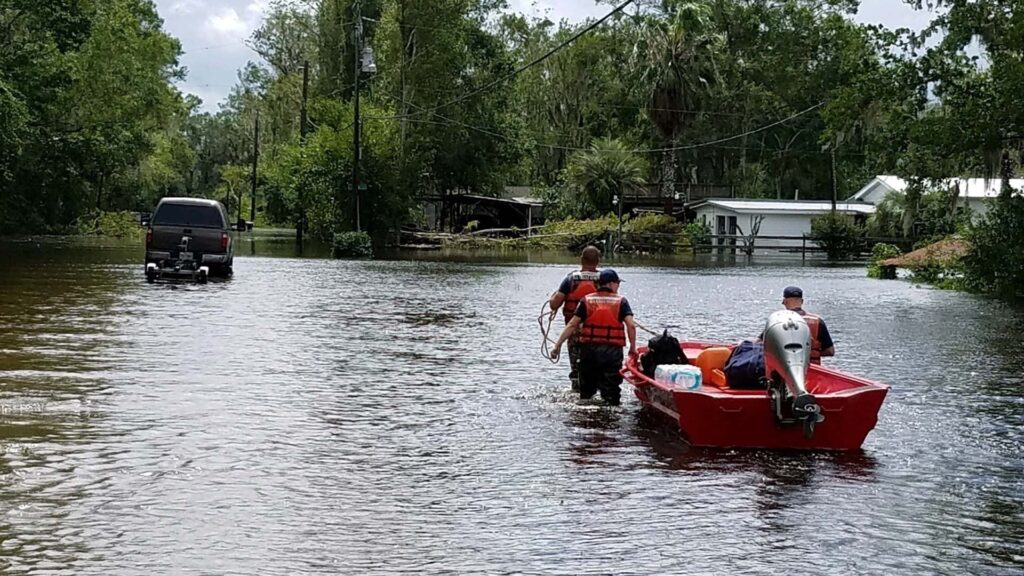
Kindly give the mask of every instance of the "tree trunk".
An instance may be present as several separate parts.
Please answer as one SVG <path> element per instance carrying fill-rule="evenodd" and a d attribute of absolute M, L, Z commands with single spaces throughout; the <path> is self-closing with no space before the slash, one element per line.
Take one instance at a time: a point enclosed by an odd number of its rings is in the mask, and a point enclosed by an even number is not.
<path fill-rule="evenodd" d="M 921 194 L 920 189 L 920 184 L 916 182 L 912 182 L 907 188 L 906 192 L 903 223 L 903 234 L 904 238 L 912 238 L 914 230 L 914 224 L 916 220 L 916 214 Z"/>
<path fill-rule="evenodd" d="M 104 189 L 106 175 L 105 172 L 101 172 L 99 178 L 97 190 L 96 203 L 96 209 L 101 211 L 102 207 L 102 200 Z"/>
<path fill-rule="evenodd" d="M 673 167 L 675 166 L 675 151 L 671 150 L 667 150 L 662 153 L 661 172 L 661 179 L 659 193 L 662 197 L 670 197 L 672 194 Z"/>
<path fill-rule="evenodd" d="M 1001 187 L 999 197 L 1000 202 L 1008 202 L 1012 195 L 1013 190 L 1010 184 L 1013 172 L 1013 163 L 1009 151 L 1004 149 L 1002 155 L 1000 169 Z"/>

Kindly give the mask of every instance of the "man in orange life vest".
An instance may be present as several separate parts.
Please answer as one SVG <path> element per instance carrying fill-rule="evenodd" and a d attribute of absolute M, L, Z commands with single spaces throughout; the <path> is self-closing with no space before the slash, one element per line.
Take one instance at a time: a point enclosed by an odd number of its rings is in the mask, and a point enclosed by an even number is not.
<path fill-rule="evenodd" d="M 807 323 L 811 333 L 812 363 L 820 364 L 822 357 L 834 356 L 835 352 L 834 344 L 824 320 L 817 316 L 806 312 L 803 308 L 803 293 L 799 287 L 789 286 L 783 290 L 783 305 L 788 310 L 796 312 L 802 316 Z"/>
<path fill-rule="evenodd" d="M 562 281 L 557 291 L 549 298 L 552 319 L 558 308 L 562 307 L 565 324 L 568 324 L 574 315 L 580 301 L 584 296 L 597 291 L 597 283 L 599 275 L 597 268 L 599 264 L 600 252 L 595 246 L 588 246 L 581 252 L 581 269 L 568 274 Z M 568 348 L 570 364 L 570 372 L 569 376 L 573 391 L 579 391 L 579 374 L 578 370 L 579 356 L 578 340 L 575 333 L 568 340 Z"/>
<path fill-rule="evenodd" d="M 583 297 L 573 317 L 555 342 L 551 355 L 556 361 L 560 354 L 561 346 L 578 328 L 580 349 L 579 368 L 580 385 L 579 389 L 580 397 L 584 399 L 593 397 L 595 393 L 600 392 L 602 399 L 611 405 L 618 405 L 620 401 L 620 385 L 623 379 L 619 372 L 623 363 L 623 348 L 627 343 L 628 334 L 629 355 L 636 355 L 636 326 L 629 302 L 618 294 L 620 279 L 614 270 L 606 269 L 599 274 L 598 291 Z"/>

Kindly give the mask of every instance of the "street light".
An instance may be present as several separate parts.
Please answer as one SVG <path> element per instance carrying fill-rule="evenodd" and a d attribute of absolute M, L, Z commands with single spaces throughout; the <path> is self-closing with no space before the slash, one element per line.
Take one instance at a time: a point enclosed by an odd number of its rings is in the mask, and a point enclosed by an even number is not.
<path fill-rule="evenodd" d="M 377 72 L 377 67 L 376 65 L 372 47 L 368 46 L 365 46 L 362 54 L 362 71 L 372 74 Z"/>

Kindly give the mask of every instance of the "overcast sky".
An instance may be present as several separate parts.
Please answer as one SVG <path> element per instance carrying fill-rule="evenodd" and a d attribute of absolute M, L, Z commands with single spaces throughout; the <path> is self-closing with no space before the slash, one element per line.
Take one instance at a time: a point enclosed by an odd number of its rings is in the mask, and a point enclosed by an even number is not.
<path fill-rule="evenodd" d="M 179 84 L 183 92 L 195 94 L 202 99 L 206 110 L 215 111 L 235 82 L 237 70 L 249 60 L 259 58 L 245 46 L 245 40 L 260 23 L 271 0 L 155 0 L 168 32 L 180 39 L 184 52 L 180 62 L 188 71 L 187 79 Z M 883 24 L 891 28 L 906 27 L 920 30 L 931 20 L 929 12 L 916 12 L 898 0 L 862 0 L 861 7 L 856 19 L 863 22 Z M 607 4 L 597 5 L 591 0 L 509 0 L 513 11 L 536 15 L 544 15 L 555 21 L 564 18 L 577 21 L 587 17 L 603 15 L 611 9 Z"/>

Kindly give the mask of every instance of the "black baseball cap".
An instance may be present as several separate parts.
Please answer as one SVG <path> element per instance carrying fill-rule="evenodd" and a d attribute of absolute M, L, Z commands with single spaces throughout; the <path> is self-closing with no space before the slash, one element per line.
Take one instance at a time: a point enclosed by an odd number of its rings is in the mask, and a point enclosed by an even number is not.
<path fill-rule="evenodd" d="M 793 286 L 789 286 L 784 289 L 783 294 L 783 298 L 803 298 L 803 293 L 800 287 Z"/>
<path fill-rule="evenodd" d="M 601 285 L 606 285 L 615 282 L 621 283 L 618 274 L 612 269 L 605 269 L 600 272 L 598 284 Z"/>

